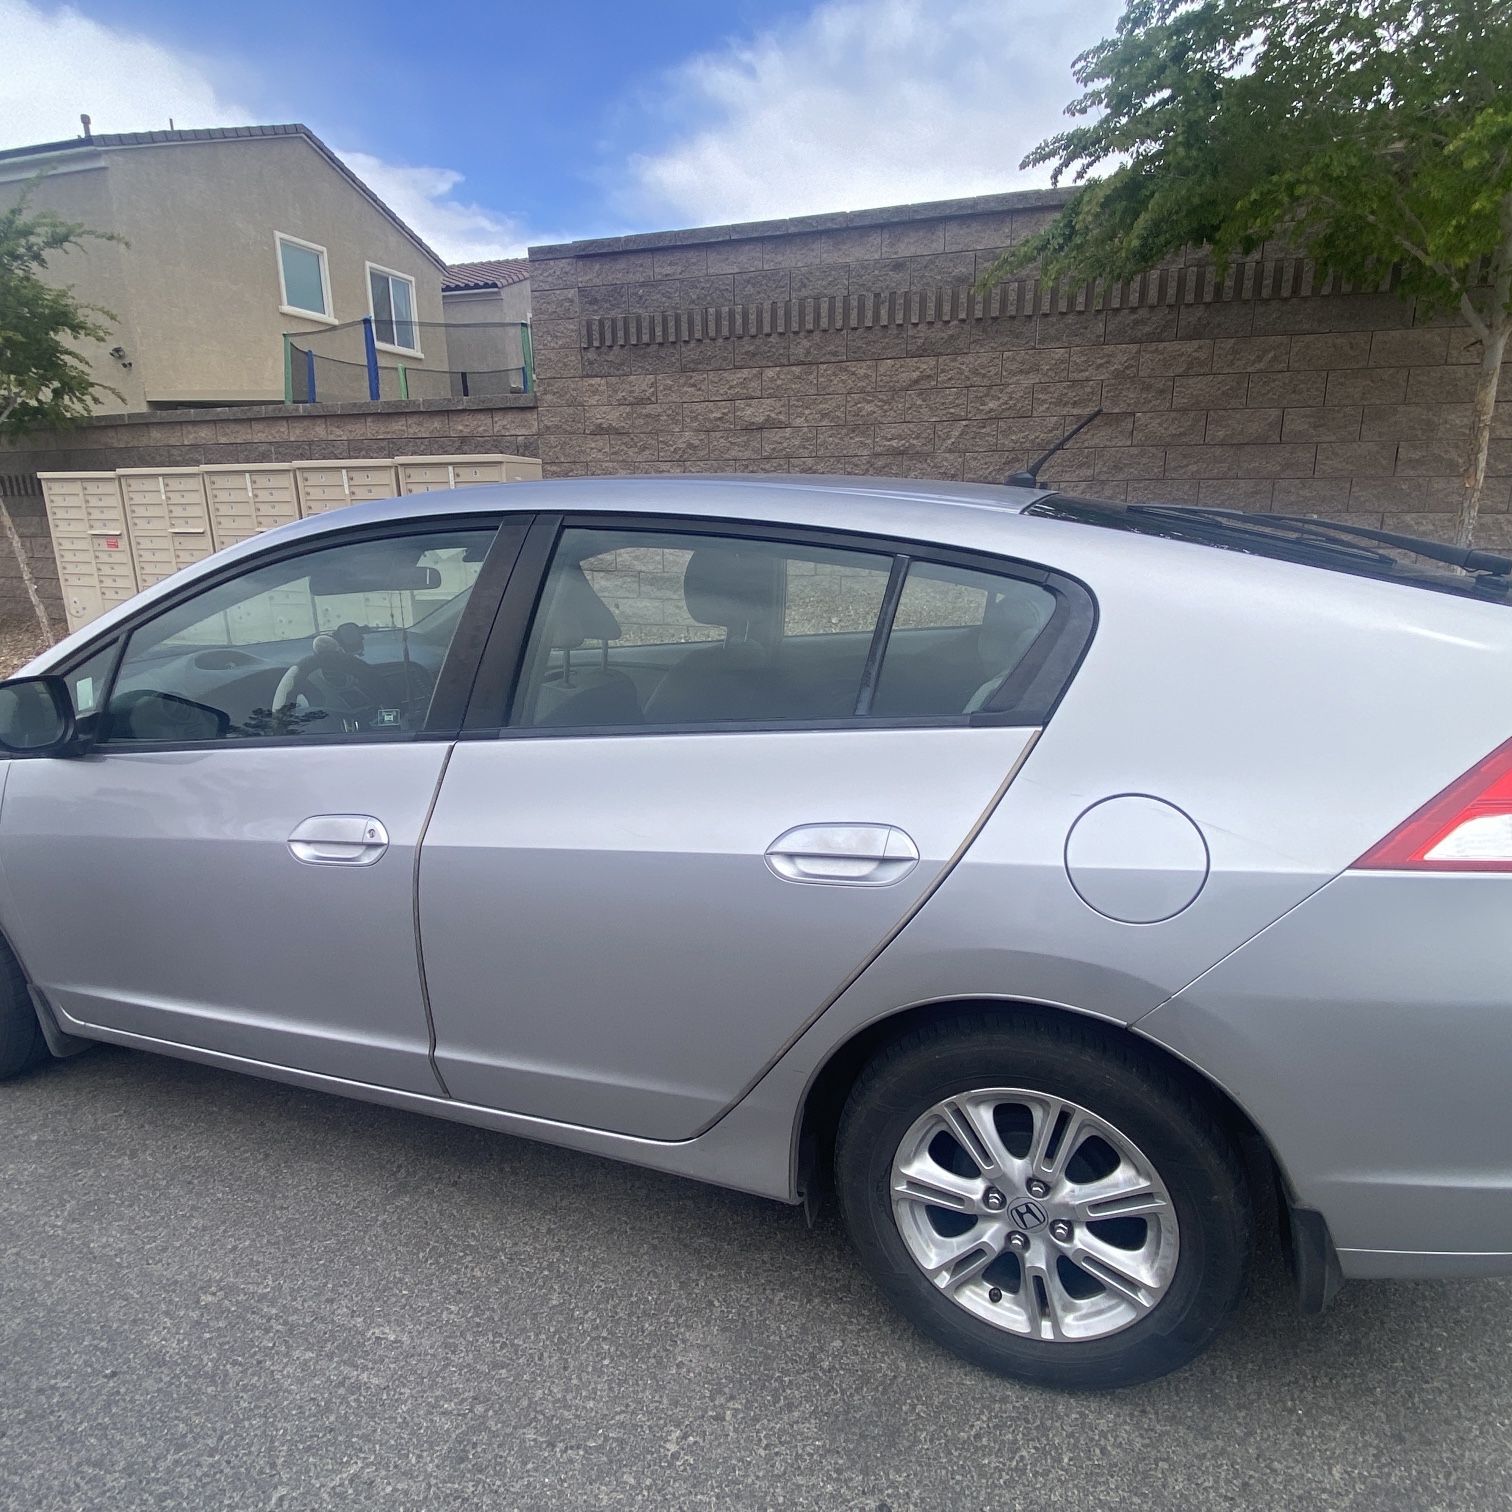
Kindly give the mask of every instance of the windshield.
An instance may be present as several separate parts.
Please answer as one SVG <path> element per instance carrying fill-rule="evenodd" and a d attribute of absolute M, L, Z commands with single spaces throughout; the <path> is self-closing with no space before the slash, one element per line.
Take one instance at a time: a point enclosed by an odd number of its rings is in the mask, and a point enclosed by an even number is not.
<path fill-rule="evenodd" d="M 1512 589 L 1512 558 L 1374 528 L 1294 515 L 1250 513 L 1211 507 L 1098 501 L 1056 494 L 1027 506 L 1025 513 L 1188 542 L 1503 603 Z"/>

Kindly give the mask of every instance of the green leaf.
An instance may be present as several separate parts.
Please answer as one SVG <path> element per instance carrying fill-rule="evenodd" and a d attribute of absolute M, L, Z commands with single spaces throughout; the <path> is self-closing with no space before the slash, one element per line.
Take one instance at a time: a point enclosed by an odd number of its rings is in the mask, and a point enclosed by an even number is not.
<path fill-rule="evenodd" d="M 1512 202 L 1512 5 L 1500 0 L 1130 0 L 1113 36 L 1080 55 L 1072 66 L 1083 92 L 1067 109 L 1079 123 L 1045 141 L 1024 160 L 1084 188 L 1052 223 L 1002 256 L 983 276 L 982 288 L 1035 264 L 1048 278 L 1127 278 L 1188 249 L 1209 248 L 1220 266 L 1277 238 L 1333 275 L 1368 285 L 1400 267 L 1396 288 L 1428 311 L 1456 308 L 1477 289 L 1497 286 L 1496 272 L 1512 254 L 1507 229 Z"/>
<path fill-rule="evenodd" d="M 37 180 L 30 182 L 16 203 L 0 212 L 0 436 L 36 429 L 60 429 L 91 415 L 101 393 L 121 397 L 117 391 L 94 378 L 80 347 L 110 337 L 110 311 L 80 300 L 69 287 L 47 276 L 65 253 L 83 250 L 85 240 L 121 242 L 120 237 L 68 221 L 49 210 L 32 211 L 31 200 Z"/>

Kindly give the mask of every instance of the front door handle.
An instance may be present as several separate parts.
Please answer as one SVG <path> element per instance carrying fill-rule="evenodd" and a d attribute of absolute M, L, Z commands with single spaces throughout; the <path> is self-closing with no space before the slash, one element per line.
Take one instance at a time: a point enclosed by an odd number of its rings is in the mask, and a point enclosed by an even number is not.
<path fill-rule="evenodd" d="M 782 880 L 805 883 L 882 886 L 896 882 L 913 870 L 919 859 L 918 849 L 911 837 L 893 825 L 832 823 L 801 826 L 787 831 L 772 842 L 765 854 L 768 868 Z"/>
<path fill-rule="evenodd" d="M 369 866 L 378 861 L 389 847 L 389 836 L 383 824 L 373 816 L 357 814 L 328 814 L 313 816 L 301 822 L 289 836 L 288 847 L 295 859 L 305 864 L 320 865 Z"/>

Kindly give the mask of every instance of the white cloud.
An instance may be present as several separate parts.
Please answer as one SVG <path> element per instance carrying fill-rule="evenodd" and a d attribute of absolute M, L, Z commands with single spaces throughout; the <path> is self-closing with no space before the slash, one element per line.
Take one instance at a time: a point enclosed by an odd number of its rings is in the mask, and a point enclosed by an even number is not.
<path fill-rule="evenodd" d="M 362 180 L 431 246 L 452 262 L 525 255 L 527 232 L 521 220 L 497 214 L 475 203 L 456 198 L 452 193 L 464 177 L 452 169 L 394 164 L 363 152 L 334 149 Z"/>
<path fill-rule="evenodd" d="M 632 156 L 618 199 L 625 214 L 663 225 L 760 219 L 995 192 L 1048 183 L 1048 171 L 1019 172 L 1022 155 L 1061 125 L 1064 106 L 1078 90 L 1068 68 L 1075 53 L 1111 32 L 1122 7 L 1119 0 L 827 0 L 804 19 L 694 57 L 667 74 L 644 103 L 670 127 L 671 139 L 658 150 Z"/>
<path fill-rule="evenodd" d="M 250 124 L 254 119 L 246 107 L 227 97 L 211 80 L 207 62 L 136 35 L 116 31 L 67 8 L 49 12 L 24 0 L 0 0 L 0 57 L 4 58 L 4 86 L 0 90 L 0 146 L 16 146 L 79 136 L 81 111 L 91 114 L 97 132 L 167 129 L 170 117 L 179 128 Z"/>
<path fill-rule="evenodd" d="M 96 132 L 114 132 L 185 128 L 244 125 L 271 119 L 241 102 L 240 95 L 256 94 L 255 80 L 239 79 L 209 60 L 100 23 L 70 8 L 48 11 L 26 0 L 0 0 L 0 59 L 4 59 L 0 91 L 0 148 L 71 138 L 80 134 L 79 113 L 89 112 Z M 365 152 L 345 149 L 330 143 L 360 178 L 442 256 L 453 261 L 522 254 L 527 238 L 522 224 L 453 195 L 463 176 L 451 169 L 393 163 Z"/>

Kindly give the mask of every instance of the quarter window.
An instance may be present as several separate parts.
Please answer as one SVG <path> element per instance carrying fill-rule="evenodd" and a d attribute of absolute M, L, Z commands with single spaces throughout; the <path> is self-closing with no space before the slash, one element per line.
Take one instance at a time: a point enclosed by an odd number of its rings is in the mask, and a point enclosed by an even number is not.
<path fill-rule="evenodd" d="M 351 541 L 271 562 L 194 596 L 131 633 L 111 691 L 102 733 L 106 743 L 240 741 L 278 737 L 405 737 L 423 728 L 440 670 L 493 536 L 493 529 L 471 529 Z"/>
<path fill-rule="evenodd" d="M 913 562 L 909 568 L 881 667 L 872 714 L 890 717 L 937 717 L 981 711 L 1021 663 L 1050 620 L 1056 602 L 1052 592 L 1039 584 L 950 566 Z"/>
<path fill-rule="evenodd" d="M 280 234 L 277 238 L 282 306 L 289 312 L 331 318 L 331 305 L 325 248 Z"/>
<path fill-rule="evenodd" d="M 404 275 L 368 264 L 375 339 L 385 345 L 409 351 L 419 352 L 418 326 L 415 317 L 414 280 Z"/>
<path fill-rule="evenodd" d="M 118 642 L 113 642 L 91 654 L 87 659 L 65 675 L 76 716 L 81 722 L 97 714 L 111 667 L 114 661 Z"/>

